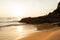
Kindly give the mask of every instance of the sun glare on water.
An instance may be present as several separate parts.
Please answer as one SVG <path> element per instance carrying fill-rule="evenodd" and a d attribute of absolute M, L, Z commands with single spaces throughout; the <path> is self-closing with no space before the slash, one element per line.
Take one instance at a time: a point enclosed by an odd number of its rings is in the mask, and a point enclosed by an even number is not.
<path fill-rule="evenodd" d="M 23 33 L 23 27 L 21 26 L 17 26 L 17 31 L 21 33 L 22 31 Z"/>

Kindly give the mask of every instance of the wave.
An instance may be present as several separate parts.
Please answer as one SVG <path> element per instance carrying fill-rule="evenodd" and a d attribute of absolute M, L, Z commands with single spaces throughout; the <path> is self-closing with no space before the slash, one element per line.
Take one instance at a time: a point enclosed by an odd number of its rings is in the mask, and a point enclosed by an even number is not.
<path fill-rule="evenodd" d="M 0 27 L 7 26 L 9 26 L 12 25 L 10 26 L 15 25 L 19 24 L 18 19 L 16 18 L 0 18 Z"/>
<path fill-rule="evenodd" d="M 20 22 L 18 21 L 0 21 L 0 23 L 9 23 L 16 22 Z"/>
<path fill-rule="evenodd" d="M 4 25 L 0 26 L 1 27 L 5 27 L 14 26 L 25 25 L 27 24 L 21 23 L 19 24 L 14 24 Z"/>
<path fill-rule="evenodd" d="M 4 18 L 0 19 L 0 23 L 10 22 L 14 22 L 19 21 L 15 18 L 14 20 L 14 18 L 8 19 L 9 18 L 4 19 L 6 18 L 2 19 Z"/>

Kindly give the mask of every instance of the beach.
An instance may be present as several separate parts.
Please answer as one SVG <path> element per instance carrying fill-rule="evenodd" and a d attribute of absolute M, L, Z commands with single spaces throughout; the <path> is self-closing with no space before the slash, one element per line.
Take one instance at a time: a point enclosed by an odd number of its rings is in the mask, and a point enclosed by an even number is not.
<path fill-rule="evenodd" d="M 25 36 L 26 33 L 26 35 L 29 34 L 31 32 L 37 31 L 36 30 L 36 28 L 32 25 L 16 25 L 18 26 L 14 25 L 16 26 L 10 26 L 6 27 L 8 26 L 4 27 L 0 27 L 0 40 L 16 40 L 16 38 Z"/>
<path fill-rule="evenodd" d="M 0 28 L 0 40 L 60 40 L 60 27 L 55 26 L 57 25 L 48 24 L 44 23 L 46 24 L 38 24 L 40 25 L 34 24 L 36 25 L 30 24 L 18 25 L 19 24 L 14 25 L 16 24 L 12 25 L 3 27 Z M 38 29 L 39 27 L 39 31 Z"/>
<path fill-rule="evenodd" d="M 0 0 L 0 40 L 60 40 L 60 0 Z"/>
<path fill-rule="evenodd" d="M 22 38 L 18 38 L 17 40 L 60 40 L 60 28 L 56 27 L 58 28 L 54 28 L 49 30 L 44 30 L 32 33 Z"/>

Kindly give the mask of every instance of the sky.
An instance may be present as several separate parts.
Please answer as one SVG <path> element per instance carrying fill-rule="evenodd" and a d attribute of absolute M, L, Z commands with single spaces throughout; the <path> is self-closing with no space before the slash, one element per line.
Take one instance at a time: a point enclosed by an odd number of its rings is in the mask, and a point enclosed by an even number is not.
<path fill-rule="evenodd" d="M 34 17 L 46 15 L 50 12 L 51 12 L 56 9 L 57 5 L 60 0 L 0 0 L 0 17 Z"/>

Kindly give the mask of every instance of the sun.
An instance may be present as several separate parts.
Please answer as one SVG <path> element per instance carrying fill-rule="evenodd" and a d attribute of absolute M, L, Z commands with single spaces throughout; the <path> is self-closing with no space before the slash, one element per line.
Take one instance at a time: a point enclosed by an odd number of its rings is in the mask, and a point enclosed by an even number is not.
<path fill-rule="evenodd" d="M 25 15 L 26 9 L 27 8 L 19 7 L 14 7 L 12 11 L 13 15 L 17 16 L 15 17 L 20 17 Z"/>

